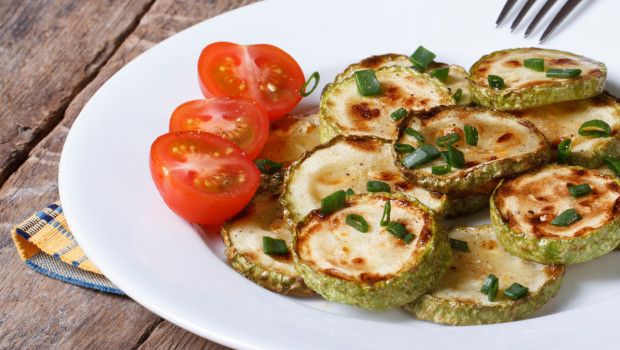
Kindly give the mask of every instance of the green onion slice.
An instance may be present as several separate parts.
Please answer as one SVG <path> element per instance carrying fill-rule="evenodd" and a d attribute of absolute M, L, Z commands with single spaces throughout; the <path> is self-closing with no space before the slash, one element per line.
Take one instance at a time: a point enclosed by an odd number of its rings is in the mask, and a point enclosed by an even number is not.
<path fill-rule="evenodd" d="M 589 184 L 578 184 L 580 185 L 569 186 L 568 189 L 571 195 L 576 198 L 584 196 L 590 193 L 591 193 L 592 189 Z"/>
<path fill-rule="evenodd" d="M 553 219 L 551 222 L 552 225 L 559 226 L 568 226 L 581 219 L 581 216 L 575 209 L 571 208 L 564 211 Z"/>
<path fill-rule="evenodd" d="M 517 300 L 523 297 L 529 292 L 528 288 L 518 283 L 513 283 L 511 286 L 504 291 L 504 295 L 509 298 L 515 300 Z"/>
<path fill-rule="evenodd" d="M 352 188 L 348 188 L 345 192 L 346 196 L 351 196 L 355 194 L 354 190 Z"/>
<path fill-rule="evenodd" d="M 466 241 L 450 238 L 449 241 L 452 249 L 464 252 L 469 252 L 468 244 Z"/>
<path fill-rule="evenodd" d="M 458 88 L 454 94 L 453 97 L 455 101 L 455 102 L 459 103 L 460 102 L 462 98 L 463 90 L 460 88 Z"/>
<path fill-rule="evenodd" d="M 581 69 L 548 69 L 546 73 L 546 77 L 555 78 L 571 79 L 579 77 L 581 74 Z"/>
<path fill-rule="evenodd" d="M 422 46 L 419 46 L 410 57 L 411 60 L 414 64 L 414 68 L 420 68 L 424 71 L 428 65 L 435 59 L 436 55 Z"/>
<path fill-rule="evenodd" d="M 390 118 L 394 121 L 397 121 L 402 119 L 408 115 L 408 114 L 407 110 L 403 108 L 400 108 L 390 114 Z"/>
<path fill-rule="evenodd" d="M 497 285 L 499 281 L 499 279 L 493 274 L 489 274 L 484 280 L 480 291 L 484 294 L 488 294 L 489 291 L 492 285 Z"/>
<path fill-rule="evenodd" d="M 384 208 L 382 217 L 380 222 L 380 226 L 386 226 L 389 224 L 390 220 L 391 208 L 391 204 L 390 200 L 387 200 L 385 205 Z"/>
<path fill-rule="evenodd" d="M 408 144 L 397 143 L 394 145 L 394 149 L 399 153 L 410 153 L 415 151 L 415 147 L 412 146 Z"/>
<path fill-rule="evenodd" d="M 354 75 L 357 87 L 358 93 L 363 96 L 371 96 L 380 95 L 382 92 L 381 86 L 376 76 L 374 71 L 371 69 L 367 69 L 354 72 Z"/>
<path fill-rule="evenodd" d="M 431 161 L 437 158 L 440 154 L 438 150 L 431 145 L 426 144 L 417 148 L 414 152 L 407 155 L 403 157 L 402 162 L 403 165 L 408 168 L 411 169 Z"/>
<path fill-rule="evenodd" d="M 344 207 L 346 203 L 346 194 L 344 190 L 339 190 L 321 199 L 321 211 L 323 215 L 327 215 L 332 213 Z"/>
<path fill-rule="evenodd" d="M 615 175 L 620 176 L 620 160 L 615 158 L 610 157 L 606 157 L 605 159 L 605 163 L 606 165 Z"/>
<path fill-rule="evenodd" d="M 403 224 L 396 222 L 389 222 L 387 225 L 386 230 L 387 228 L 388 232 L 397 237 L 402 239 L 409 233 Z"/>
<path fill-rule="evenodd" d="M 451 166 L 448 164 L 444 164 L 446 165 L 435 165 L 431 167 L 432 174 L 437 175 L 443 175 L 449 173 L 451 170 Z"/>
<path fill-rule="evenodd" d="M 463 168 L 465 165 L 464 155 L 463 152 L 462 152 L 451 145 L 448 145 L 447 150 L 447 163 L 453 167 L 458 168 Z"/>
<path fill-rule="evenodd" d="M 310 95 L 317 87 L 320 80 L 320 74 L 316 71 L 310 75 L 310 76 L 307 81 L 303 84 L 300 90 L 300 94 L 304 97 L 306 97 Z M 313 84 L 310 90 L 306 90 L 308 86 L 310 83 L 314 83 Z"/>
<path fill-rule="evenodd" d="M 505 85 L 503 78 L 499 76 L 495 75 L 488 75 L 488 78 L 487 78 L 489 86 L 494 89 L 499 90 L 504 89 Z"/>
<path fill-rule="evenodd" d="M 540 58 L 531 58 L 523 60 L 523 64 L 524 66 L 532 70 L 539 72 L 544 72 L 544 59 Z"/>
<path fill-rule="evenodd" d="M 499 290 L 499 283 L 493 283 L 488 290 L 487 295 L 488 301 L 492 301 L 491 302 L 495 301 Z"/>
<path fill-rule="evenodd" d="M 571 140 L 569 139 L 564 139 L 558 144 L 557 153 L 557 159 L 558 163 L 563 164 L 568 162 L 568 159 L 570 154 L 570 150 Z"/>
<path fill-rule="evenodd" d="M 263 253 L 270 255 L 287 255 L 289 252 L 285 241 L 281 239 L 277 239 L 267 236 L 263 236 L 262 243 L 263 241 Z"/>
<path fill-rule="evenodd" d="M 352 227 L 358 231 L 364 233 L 368 232 L 369 228 L 369 226 L 367 222 L 361 215 L 357 214 L 348 214 L 345 219 L 345 221 L 348 225 Z"/>
<path fill-rule="evenodd" d="M 422 134 L 418 131 L 412 128 L 408 127 L 405 129 L 405 133 L 413 137 L 419 141 L 420 142 L 424 142 L 425 140 L 424 135 Z"/>
<path fill-rule="evenodd" d="M 433 70 L 430 74 L 433 77 L 445 83 L 447 81 L 449 73 L 449 67 L 443 67 L 445 68 L 441 68 Z"/>
<path fill-rule="evenodd" d="M 477 146 L 478 140 L 478 132 L 477 128 L 471 125 L 464 125 L 464 129 L 465 139 L 467 144 L 473 146 Z"/>
<path fill-rule="evenodd" d="M 257 167 L 262 173 L 267 174 L 272 174 L 282 168 L 283 164 L 281 163 L 275 162 L 268 159 L 256 159 L 255 163 Z"/>
<path fill-rule="evenodd" d="M 389 184 L 382 181 L 372 180 L 371 180 L 367 182 L 367 191 L 370 192 L 391 192 L 390 186 Z"/>
<path fill-rule="evenodd" d="M 415 235 L 411 233 L 407 233 L 402 239 L 406 244 L 408 244 L 412 242 L 415 238 L 416 237 Z"/>
<path fill-rule="evenodd" d="M 446 147 L 455 143 L 459 141 L 461 136 L 457 133 L 453 132 L 439 137 L 436 140 L 436 144 L 440 147 Z"/>
<path fill-rule="evenodd" d="M 583 123 L 580 127 L 578 132 L 582 136 L 588 136 L 596 138 L 603 137 L 607 137 L 611 136 L 612 131 L 610 125 L 604 121 L 595 119 L 596 120 L 590 120 Z"/>

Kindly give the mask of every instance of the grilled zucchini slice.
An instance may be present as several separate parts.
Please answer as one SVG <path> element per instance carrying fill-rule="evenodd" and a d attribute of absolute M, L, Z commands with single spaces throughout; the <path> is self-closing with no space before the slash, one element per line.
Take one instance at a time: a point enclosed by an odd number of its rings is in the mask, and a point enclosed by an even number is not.
<path fill-rule="evenodd" d="M 351 76 L 337 83 L 330 84 L 322 94 L 320 105 L 320 137 L 323 142 L 333 138 L 338 134 L 349 135 L 363 135 L 380 137 L 386 139 L 396 139 L 399 124 L 390 118 L 390 114 L 399 108 L 403 108 L 410 111 L 419 111 L 426 110 L 439 105 L 453 105 L 455 102 L 449 91 L 442 83 L 426 74 L 417 72 L 413 69 L 396 66 L 388 66 L 374 71 L 382 89 L 382 94 L 378 96 L 363 96 L 358 93 L 355 77 Z"/>
<path fill-rule="evenodd" d="M 444 273 L 451 260 L 451 254 L 445 233 L 440 231 L 430 210 L 416 201 L 403 197 L 375 193 L 355 195 L 348 198 L 345 207 L 326 216 L 319 209 L 312 211 L 295 229 L 294 256 L 298 271 L 307 285 L 328 300 L 355 305 L 368 309 L 381 310 L 397 307 L 412 301 L 435 286 Z M 385 227 L 380 225 L 385 205 L 389 200 L 391 207 L 390 222 L 402 224 L 409 233 L 416 236 L 408 243 L 392 234 Z M 348 214 L 361 215 L 368 224 L 367 232 L 360 232 L 345 222 Z"/>
<path fill-rule="evenodd" d="M 539 170 L 503 182 L 496 189 L 490 202 L 491 219 L 498 238 L 505 250 L 524 259 L 547 264 L 572 264 L 587 261 L 606 254 L 614 249 L 620 242 L 620 182 L 615 178 L 597 171 L 575 166 L 550 165 Z M 580 215 L 576 221 L 571 220 L 563 222 L 568 226 L 557 226 L 558 216 L 571 208 Z M 587 183 L 591 188 L 591 192 L 579 197 L 572 197 L 568 187 Z"/>
<path fill-rule="evenodd" d="M 277 196 L 270 193 L 262 193 L 255 196 L 241 214 L 225 224 L 221 230 L 221 234 L 226 247 L 225 251 L 228 261 L 233 268 L 252 281 L 270 290 L 280 293 L 301 296 L 314 295 L 313 291 L 306 286 L 296 271 L 291 254 L 285 255 L 269 255 L 263 252 L 262 240 L 264 236 L 285 240 L 290 250 L 293 233 L 289 228 L 283 217 L 283 209 L 278 200 Z"/>
<path fill-rule="evenodd" d="M 432 174 L 432 166 L 447 164 L 443 156 L 409 170 L 402 162 L 411 154 L 394 153 L 397 159 L 396 164 L 410 181 L 429 190 L 445 193 L 469 193 L 478 188 L 486 188 L 499 178 L 524 172 L 547 162 L 550 157 L 550 149 L 545 137 L 529 122 L 517 119 L 505 113 L 477 107 L 442 107 L 427 113 L 418 118 L 411 118 L 401 125 L 400 134 L 397 143 L 408 144 L 418 148 L 424 144 L 431 144 L 438 150 L 442 149 L 435 144 L 438 137 L 456 133 L 460 139 L 452 145 L 464 154 L 464 167 L 460 169 L 453 167 L 450 172 L 442 175 Z M 465 124 L 476 128 L 478 135 L 477 145 L 473 146 L 466 143 L 464 132 Z M 409 134 L 408 127 L 421 133 L 424 142 Z"/>
<path fill-rule="evenodd" d="M 490 225 L 474 227 L 461 226 L 450 229 L 449 238 L 467 242 L 468 252 L 453 250 L 453 261 L 451 266 L 433 291 L 420 297 L 417 301 L 404 305 L 405 309 L 419 319 L 451 325 L 477 325 L 513 321 L 527 317 L 545 304 L 560 288 L 565 269 L 562 265 L 545 265 L 532 262 L 510 255 L 501 248 Z M 490 273 L 499 278 L 499 289 L 495 301 L 489 301 L 487 295 L 481 292 L 482 283 Z M 529 293 L 521 299 L 513 300 L 503 296 L 503 291 L 514 283 L 518 283 L 529 288 Z"/>
<path fill-rule="evenodd" d="M 620 128 L 620 103 L 613 97 L 607 94 L 602 94 L 591 98 L 575 101 L 570 101 L 513 112 L 515 115 L 531 122 L 544 134 L 556 150 L 558 144 L 564 139 L 571 139 L 571 145 L 569 160 L 571 164 L 583 166 L 589 168 L 597 168 L 603 165 L 605 156 L 620 157 L 620 136 L 618 132 Z M 595 119 L 604 121 L 611 126 L 611 136 L 598 138 L 579 135 L 578 130 L 584 122 Z"/>
<path fill-rule="evenodd" d="M 382 139 L 366 136 L 338 136 L 327 143 L 319 146 L 290 167 L 285 180 L 285 188 L 281 199 L 285 209 L 286 216 L 292 225 L 298 222 L 312 210 L 319 207 L 321 199 L 336 191 L 350 188 L 356 193 L 365 193 L 368 180 L 376 180 L 388 183 L 392 190 L 417 199 L 423 204 L 440 214 L 449 214 L 453 216 L 478 210 L 486 205 L 484 195 L 471 196 L 452 199 L 445 195 L 435 192 L 430 192 L 405 180 L 395 166 L 392 159 L 390 143 Z"/>
<path fill-rule="evenodd" d="M 272 174 L 261 174 L 261 184 L 259 192 L 263 192 L 280 193 L 283 181 L 284 174 L 289 165 L 303 156 L 304 153 L 311 150 L 320 144 L 318 133 L 319 120 L 318 113 L 297 114 L 288 115 L 272 123 L 267 141 L 258 159 L 268 159 L 283 164 L 282 168 Z"/>
<path fill-rule="evenodd" d="M 473 99 L 478 104 L 500 110 L 517 110 L 565 101 L 582 99 L 592 97 L 601 93 L 604 89 L 607 72 L 606 66 L 600 62 L 568 52 L 538 48 L 518 48 L 493 52 L 481 58 L 470 69 L 470 82 Z M 576 78 L 570 79 L 546 77 L 546 70 L 551 69 L 581 69 L 581 74 Z M 544 60 L 544 72 L 536 71 L 524 66 L 524 59 L 539 58 Z M 489 75 L 499 76 L 503 79 L 504 87 L 500 89 L 490 88 L 488 80 Z"/>
<path fill-rule="evenodd" d="M 377 55 L 371 56 L 349 66 L 341 73 L 336 76 L 335 83 L 340 82 L 353 75 L 355 71 L 367 69 L 377 69 L 389 66 L 397 66 L 411 68 L 413 64 L 407 55 L 388 53 L 390 54 Z M 450 89 L 453 96 L 459 88 L 461 90 L 461 95 L 458 101 L 458 105 L 467 105 L 471 103 L 469 88 L 468 73 L 464 68 L 457 65 L 450 65 L 439 62 L 431 62 L 425 72 L 429 74 L 433 71 L 437 69 L 448 67 L 449 71 L 448 77 L 444 84 Z"/>

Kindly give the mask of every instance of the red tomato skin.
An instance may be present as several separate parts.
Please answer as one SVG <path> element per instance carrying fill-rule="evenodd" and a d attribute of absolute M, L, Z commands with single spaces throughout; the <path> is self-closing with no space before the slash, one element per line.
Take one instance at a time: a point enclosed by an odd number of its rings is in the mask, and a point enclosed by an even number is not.
<path fill-rule="evenodd" d="M 242 155 L 242 151 L 233 143 L 218 136 L 206 133 L 182 132 L 165 134 L 156 139 L 151 148 L 149 163 L 150 170 L 153 181 L 167 206 L 176 214 L 189 222 L 202 225 L 219 225 L 242 210 L 249 202 L 254 195 L 259 185 L 260 177 L 260 171 L 248 160 Z M 164 174 L 163 166 L 154 153 L 157 142 L 168 135 L 175 134 L 201 134 L 201 137 L 211 137 L 218 138 L 229 146 L 234 147 L 242 159 L 253 165 L 247 170 L 248 191 L 234 195 L 228 194 L 206 194 L 196 191 L 190 192 L 175 184 L 175 180 L 172 176 Z"/>

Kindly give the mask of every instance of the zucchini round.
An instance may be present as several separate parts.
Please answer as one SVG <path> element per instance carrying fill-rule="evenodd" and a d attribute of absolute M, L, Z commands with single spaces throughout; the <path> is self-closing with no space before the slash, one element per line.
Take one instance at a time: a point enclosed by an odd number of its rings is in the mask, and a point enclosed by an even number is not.
<path fill-rule="evenodd" d="M 262 243 L 263 236 L 268 236 L 273 238 L 285 240 L 290 250 L 293 233 L 289 228 L 283 217 L 283 210 L 276 195 L 268 193 L 263 193 L 255 196 L 242 213 L 225 224 L 221 230 L 221 234 L 226 247 L 225 251 L 228 261 L 233 268 L 252 281 L 270 290 L 280 293 L 301 296 L 314 295 L 313 291 L 306 286 L 296 271 L 291 254 L 278 256 L 264 253 Z"/>
<path fill-rule="evenodd" d="M 321 97 L 320 107 L 321 129 L 320 133 L 321 141 L 325 142 L 336 134 L 375 136 L 390 140 L 396 138 L 400 121 L 396 122 L 390 118 L 390 114 L 398 109 L 403 108 L 409 111 L 419 111 L 426 110 L 439 105 L 453 105 L 455 102 L 449 91 L 442 83 L 426 74 L 417 72 L 413 69 L 396 66 L 390 66 L 375 70 L 376 77 L 381 85 L 383 93 L 377 96 L 363 96 L 358 93 L 355 77 L 349 77 L 337 83 L 330 84 L 324 91 Z"/>
<path fill-rule="evenodd" d="M 456 101 L 456 105 L 467 106 L 472 103 L 469 79 L 469 74 L 463 67 L 456 65 L 437 62 L 431 62 L 427 68 L 426 73 L 431 74 L 434 70 L 447 67 L 449 68 L 448 78 L 444 83 L 450 90 L 453 96 L 454 97 L 458 90 L 461 89 L 460 97 Z"/>
<path fill-rule="evenodd" d="M 606 66 L 602 63 L 589 58 L 562 51 L 538 48 L 518 48 L 498 51 L 484 56 L 470 68 L 470 83 L 473 100 L 481 105 L 500 110 L 517 110 L 565 101 L 582 99 L 592 97 L 601 93 L 604 89 L 607 72 Z M 581 69 L 580 77 L 569 79 L 546 77 L 546 69 Z M 525 67 L 523 61 L 532 58 L 540 58 L 544 60 L 544 71 L 538 71 Z M 504 88 L 496 89 L 489 86 L 488 79 L 489 74 L 501 77 L 504 82 Z"/>
<path fill-rule="evenodd" d="M 460 139 L 452 145 L 464 154 L 464 167 L 460 169 L 453 167 L 447 174 L 437 175 L 432 173 L 432 166 L 447 164 L 443 156 L 409 170 L 402 162 L 410 155 L 394 152 L 397 165 L 410 181 L 429 190 L 444 193 L 470 193 L 479 188 L 487 188 L 499 178 L 520 173 L 549 162 L 550 154 L 549 146 L 543 134 L 527 121 L 517 119 L 505 113 L 477 107 L 441 107 L 429 112 L 418 118 L 410 118 L 401 125 L 399 137 L 396 142 L 411 145 L 417 148 L 424 144 L 431 144 L 438 150 L 443 149 L 436 145 L 437 138 L 448 134 L 457 133 Z M 477 145 L 473 146 L 466 143 L 464 132 L 465 124 L 476 128 L 478 135 Z M 409 127 L 417 131 L 423 136 L 424 142 L 406 132 Z"/>
<path fill-rule="evenodd" d="M 605 156 L 620 157 L 620 136 L 618 132 L 620 128 L 620 103 L 613 97 L 607 94 L 602 94 L 591 98 L 575 101 L 568 101 L 514 112 L 515 115 L 531 122 L 543 133 L 555 149 L 562 139 L 571 139 L 571 147 L 568 160 L 571 164 L 583 166 L 589 168 L 597 168 L 603 165 Z M 595 119 L 605 121 L 611 128 L 611 136 L 598 138 L 587 136 L 583 136 L 578 133 L 579 129 L 584 122 Z"/>
<path fill-rule="evenodd" d="M 398 192 L 410 197 L 415 198 L 438 214 L 447 214 L 456 215 L 477 210 L 485 206 L 483 195 L 472 196 L 452 199 L 448 196 L 435 192 L 430 192 L 405 180 L 395 166 L 391 154 L 391 144 L 382 139 L 366 136 L 339 136 L 307 153 L 303 158 L 292 164 L 287 173 L 285 180 L 285 186 L 281 199 L 285 209 L 285 214 L 289 221 L 293 225 L 300 221 L 310 211 L 319 207 L 321 199 L 338 190 L 346 190 L 350 188 L 356 193 L 365 193 L 368 180 L 379 180 L 389 184 L 393 192 Z"/>
<path fill-rule="evenodd" d="M 468 252 L 453 250 L 453 261 L 451 266 L 433 291 L 424 295 L 414 302 L 404 305 L 405 309 L 419 319 L 451 325 L 477 325 L 512 321 L 524 318 L 533 313 L 545 304 L 560 288 L 565 270 L 562 265 L 544 265 L 524 260 L 509 254 L 501 248 L 490 225 L 474 227 L 453 227 L 448 234 L 450 238 L 467 242 Z M 490 273 L 499 278 L 499 288 L 495 301 L 489 301 L 487 295 L 481 292 L 482 283 Z M 503 291 L 514 283 L 518 283 L 529 288 L 529 293 L 520 299 L 513 300 L 503 296 Z"/>
<path fill-rule="evenodd" d="M 349 196 L 345 207 L 329 215 L 323 215 L 320 209 L 312 211 L 295 229 L 294 256 L 298 271 L 307 285 L 328 300 L 376 310 L 383 310 L 404 305 L 414 300 L 434 287 L 444 273 L 451 260 L 451 254 L 445 234 L 439 231 L 439 225 L 435 222 L 431 211 L 416 201 L 400 196 L 376 193 Z M 408 243 L 388 232 L 380 223 L 387 200 L 391 203 L 390 222 L 403 224 L 409 233 L 416 236 Z M 368 224 L 368 231 L 363 233 L 348 225 L 345 218 L 350 214 L 361 215 Z"/>
<path fill-rule="evenodd" d="M 335 77 L 334 82 L 337 83 L 342 81 L 352 76 L 355 71 L 367 69 L 377 69 L 389 66 L 397 66 L 411 68 L 412 66 L 412 61 L 408 56 L 400 54 L 388 53 L 389 54 L 375 55 L 368 57 L 350 65 L 342 72 Z"/>
<path fill-rule="evenodd" d="M 506 180 L 497 187 L 490 201 L 491 219 L 498 238 L 505 250 L 524 259 L 547 264 L 574 264 L 590 260 L 612 251 L 620 242 L 620 182 L 617 178 L 605 175 L 600 172 L 575 166 L 550 165 L 535 172 L 525 174 L 513 179 Z M 565 227 L 551 224 L 562 213 L 568 209 L 575 209 L 581 218 Z M 591 188 L 591 192 L 580 197 L 573 197 L 567 187 L 578 184 L 588 184 Z"/>

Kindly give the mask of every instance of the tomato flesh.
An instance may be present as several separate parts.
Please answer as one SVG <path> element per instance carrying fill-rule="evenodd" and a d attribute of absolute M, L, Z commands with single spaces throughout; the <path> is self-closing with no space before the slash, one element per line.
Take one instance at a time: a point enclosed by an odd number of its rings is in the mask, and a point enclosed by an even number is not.
<path fill-rule="evenodd" d="M 150 169 L 153 180 L 164 201 L 176 214 L 193 223 L 207 225 L 220 223 L 233 216 L 244 208 L 257 190 L 260 178 L 260 173 L 254 164 L 244 156 L 242 150 L 233 143 L 215 135 L 202 132 L 183 131 L 165 134 L 157 138 L 151 146 L 150 155 Z"/>
<path fill-rule="evenodd" d="M 269 129 L 269 120 L 262 106 L 249 98 L 239 97 L 214 97 L 206 99 L 185 102 L 175 109 L 170 120 L 169 132 L 182 131 L 199 131 L 208 132 L 230 140 L 241 148 L 249 159 L 254 159 L 258 155 L 267 141 Z"/>
<path fill-rule="evenodd" d="M 215 42 L 204 48 L 200 56 L 198 64 L 199 81 L 201 89 L 206 97 L 217 96 L 241 96 L 251 98 L 255 100 L 264 107 L 270 120 L 275 120 L 287 114 L 298 104 L 302 97 L 299 90 L 305 81 L 303 72 L 298 64 L 289 54 L 277 47 L 269 44 L 241 45 L 228 42 Z"/>

